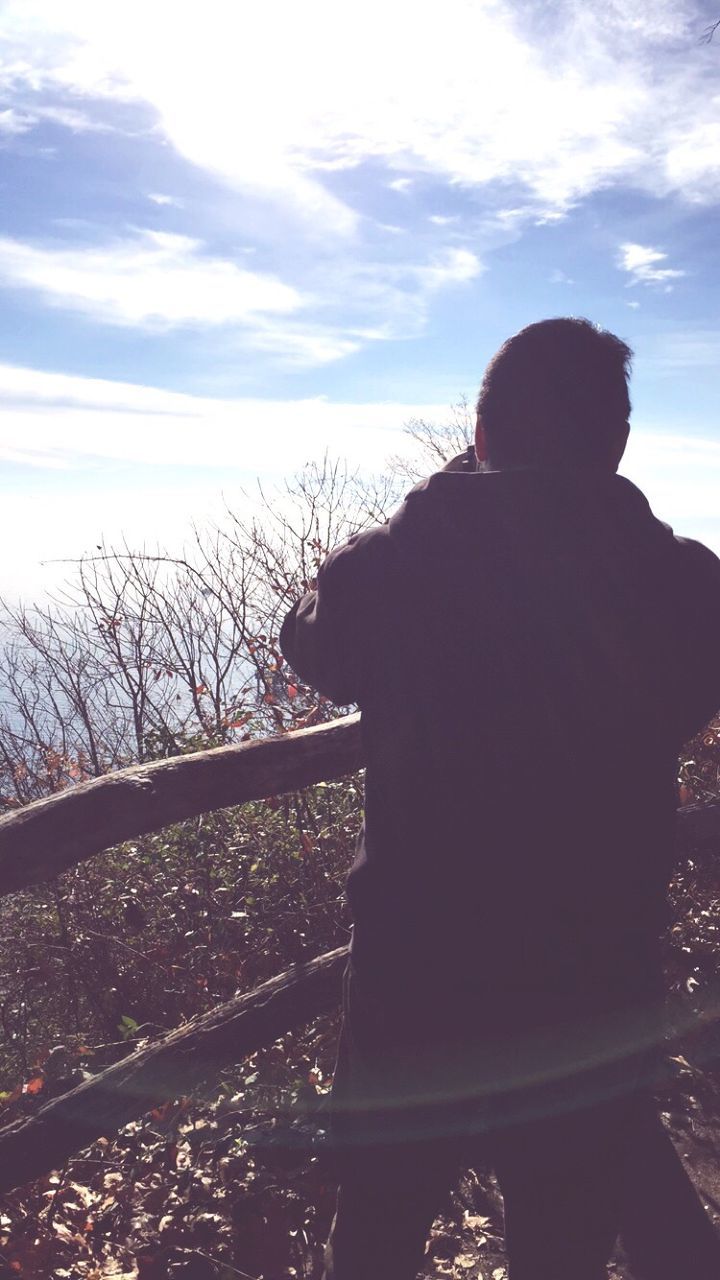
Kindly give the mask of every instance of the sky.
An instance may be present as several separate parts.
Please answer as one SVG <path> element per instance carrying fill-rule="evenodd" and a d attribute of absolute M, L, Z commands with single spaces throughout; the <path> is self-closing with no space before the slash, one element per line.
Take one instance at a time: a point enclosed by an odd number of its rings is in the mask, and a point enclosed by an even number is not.
<path fill-rule="evenodd" d="M 377 475 L 402 445 L 402 426 L 412 416 L 443 422 L 461 396 L 474 401 L 485 364 L 508 334 L 547 315 L 582 315 L 617 333 L 635 349 L 632 441 L 623 470 L 647 492 L 657 515 L 720 550 L 720 346 L 718 228 L 720 197 L 720 39 L 702 41 L 720 3 L 543 0 L 363 0 L 284 0 L 243 6 L 234 0 L 0 0 L 0 532 L 5 548 L 0 593 L 37 597 L 57 580 L 56 560 L 92 551 L 101 538 L 177 548 L 191 521 L 217 518 L 226 503 L 240 509 L 257 476 L 267 485 L 327 452 Z"/>

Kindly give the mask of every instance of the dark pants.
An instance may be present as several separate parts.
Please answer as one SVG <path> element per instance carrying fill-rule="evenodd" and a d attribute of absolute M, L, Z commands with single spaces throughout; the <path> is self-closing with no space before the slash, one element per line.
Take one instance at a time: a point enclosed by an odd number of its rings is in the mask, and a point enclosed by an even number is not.
<path fill-rule="evenodd" d="M 502 1091 L 478 1103 L 448 1062 L 461 1062 L 464 1047 L 442 1038 L 408 1045 L 408 1028 L 398 1027 L 397 1018 L 377 1020 L 362 1007 L 351 1011 L 346 982 L 346 1010 L 334 1094 L 334 1131 L 340 1183 L 336 1215 L 326 1253 L 326 1280 L 413 1280 L 421 1266 L 430 1227 L 463 1167 L 492 1165 L 503 1195 L 510 1280 L 606 1280 L 606 1264 L 619 1235 L 636 1280 L 719 1280 L 720 1242 L 660 1120 L 647 1090 L 638 1086 L 638 1059 L 583 1073 L 581 1085 L 575 1079 Z M 436 1085 L 450 1083 L 441 1099 Z M 617 1087 L 622 1078 L 630 1088 Z"/>

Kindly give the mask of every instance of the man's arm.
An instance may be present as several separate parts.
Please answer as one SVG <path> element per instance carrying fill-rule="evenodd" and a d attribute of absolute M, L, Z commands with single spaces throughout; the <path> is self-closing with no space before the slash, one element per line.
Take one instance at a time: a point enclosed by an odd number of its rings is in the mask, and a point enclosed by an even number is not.
<path fill-rule="evenodd" d="M 361 695 L 367 650 L 366 638 L 372 626 L 372 611 L 382 607 L 382 580 L 389 554 L 389 542 L 385 526 L 356 535 L 329 555 L 320 567 L 316 588 L 304 596 L 292 607 L 281 628 L 280 647 L 288 663 L 302 679 L 341 706 L 357 702 Z"/>
<path fill-rule="evenodd" d="M 387 524 L 357 534 L 327 557 L 319 571 L 316 589 L 303 597 L 291 609 L 281 628 L 280 647 L 288 663 L 301 678 L 341 706 L 359 701 L 372 649 L 371 639 L 380 622 L 379 614 L 388 604 L 388 591 L 393 592 L 392 575 L 396 553 L 390 531 L 403 511 L 402 505 L 395 517 Z M 443 467 L 443 471 L 473 472 L 478 468 L 474 448 L 470 446 Z M 415 489 L 422 489 L 428 481 L 422 481 Z"/>

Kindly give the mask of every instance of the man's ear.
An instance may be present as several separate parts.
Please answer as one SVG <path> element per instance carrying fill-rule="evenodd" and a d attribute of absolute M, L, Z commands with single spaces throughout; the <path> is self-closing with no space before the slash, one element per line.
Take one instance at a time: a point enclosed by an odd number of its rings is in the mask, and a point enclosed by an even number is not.
<path fill-rule="evenodd" d="M 479 463 L 484 463 L 488 461 L 487 443 L 483 421 L 479 412 L 476 419 L 475 440 L 475 451 L 477 459 Z"/>

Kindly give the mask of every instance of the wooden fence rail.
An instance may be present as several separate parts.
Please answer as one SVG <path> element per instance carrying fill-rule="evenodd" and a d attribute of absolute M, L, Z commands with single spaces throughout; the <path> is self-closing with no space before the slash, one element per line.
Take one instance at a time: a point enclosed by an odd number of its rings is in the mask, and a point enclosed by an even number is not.
<path fill-rule="evenodd" d="M 223 1066 L 238 1061 L 289 1031 L 338 1006 L 347 950 L 342 947 L 288 971 L 194 1019 L 152 1043 L 145 1044 L 115 1064 L 42 1106 L 34 1116 L 23 1118 L 0 1129 L 0 1195 L 63 1165 L 67 1158 L 100 1136 L 113 1136 L 120 1127 L 168 1099 L 185 1096 L 205 1080 L 216 1078 Z"/>
<path fill-rule="evenodd" d="M 319 781 L 337 779 L 363 767 L 359 713 L 314 727 L 271 738 L 184 755 L 118 771 L 66 789 L 0 818 L 0 897 L 51 878 L 110 847 L 203 813 L 296 790 Z"/>
<path fill-rule="evenodd" d="M 355 715 L 272 739 L 202 752 L 125 770 L 69 789 L 0 819 L 0 895 L 43 881 L 114 845 L 203 812 L 268 797 L 352 773 L 363 766 L 359 716 Z M 98 1136 L 112 1134 L 125 1123 L 166 1100 L 187 1093 L 225 1064 L 237 1061 L 337 1005 L 346 952 L 343 947 L 296 967 L 149 1043 L 66 1094 L 50 1100 L 35 1113 L 0 1129 L 0 1194 L 47 1172 Z M 678 852 L 685 854 L 720 844 L 720 804 L 686 806 L 678 812 Z"/>

